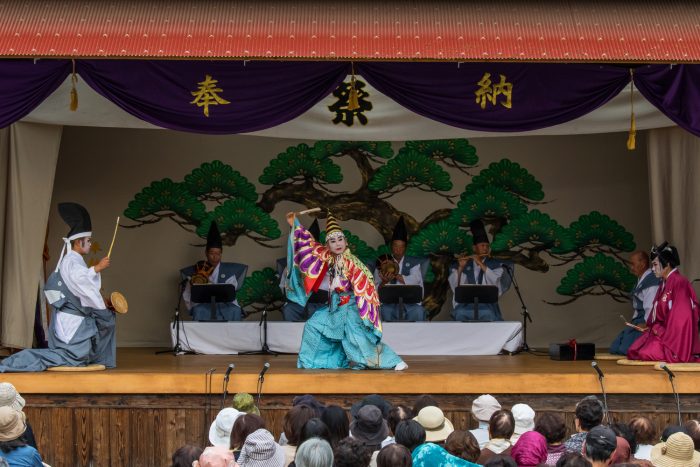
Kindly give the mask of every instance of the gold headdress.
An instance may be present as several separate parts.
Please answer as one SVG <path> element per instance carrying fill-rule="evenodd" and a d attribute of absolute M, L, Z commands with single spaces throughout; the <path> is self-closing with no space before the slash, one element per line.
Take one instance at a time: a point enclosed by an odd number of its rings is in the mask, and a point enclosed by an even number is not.
<path fill-rule="evenodd" d="M 329 212 L 326 219 L 326 239 L 328 242 L 331 238 L 340 237 L 344 237 L 343 231 L 334 216 Z"/>

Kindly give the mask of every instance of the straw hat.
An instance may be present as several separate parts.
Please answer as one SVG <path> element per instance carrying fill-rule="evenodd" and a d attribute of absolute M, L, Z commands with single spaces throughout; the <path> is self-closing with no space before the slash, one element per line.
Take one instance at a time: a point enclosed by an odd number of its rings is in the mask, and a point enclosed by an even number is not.
<path fill-rule="evenodd" d="M 11 441 L 20 437 L 26 430 L 26 426 L 24 413 L 8 406 L 0 407 L 0 441 Z"/>
<path fill-rule="evenodd" d="M 665 443 L 659 443 L 652 448 L 651 455 L 651 461 L 655 467 L 698 467 L 700 464 L 700 452 L 694 451 L 694 443 L 691 437 L 684 433 L 678 432 L 670 436 Z"/>
<path fill-rule="evenodd" d="M 449 435 L 455 430 L 449 419 L 445 418 L 443 411 L 439 408 L 434 406 L 427 406 L 422 409 L 414 419 L 416 421 L 425 429 L 426 435 L 426 442 L 438 442 L 446 440 Z"/>
<path fill-rule="evenodd" d="M 25 400 L 20 396 L 16 389 L 12 384 L 7 382 L 2 382 L 4 383 L 0 383 L 0 406 L 9 406 L 16 410 L 20 411 L 24 408 L 25 404 Z"/>

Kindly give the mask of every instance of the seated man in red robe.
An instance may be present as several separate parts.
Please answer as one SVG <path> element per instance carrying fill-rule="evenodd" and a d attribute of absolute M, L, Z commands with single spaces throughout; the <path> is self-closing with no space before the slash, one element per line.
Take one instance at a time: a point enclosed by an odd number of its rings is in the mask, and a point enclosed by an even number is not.
<path fill-rule="evenodd" d="M 652 269 L 655 275 L 662 280 L 655 297 L 653 305 L 642 334 L 631 346 L 627 353 L 627 357 L 632 360 L 661 361 L 670 363 L 689 362 L 700 362 L 700 340 L 698 336 L 699 303 L 694 290 L 690 283 L 677 269 L 680 264 L 679 256 L 676 248 L 665 243 L 651 249 Z"/>

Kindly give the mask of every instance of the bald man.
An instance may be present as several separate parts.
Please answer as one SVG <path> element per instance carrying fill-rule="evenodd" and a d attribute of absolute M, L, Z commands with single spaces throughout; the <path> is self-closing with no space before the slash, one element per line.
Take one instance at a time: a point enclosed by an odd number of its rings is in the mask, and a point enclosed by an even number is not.
<path fill-rule="evenodd" d="M 645 324 L 653 305 L 654 298 L 658 289 L 660 281 L 652 272 L 650 268 L 650 262 L 648 254 L 643 251 L 634 251 L 630 257 L 629 269 L 638 279 L 637 283 L 630 293 L 634 312 L 630 323 L 640 326 Z M 610 353 L 624 355 L 632 344 L 642 333 L 633 328 L 629 327 L 625 327 L 615 339 L 610 346 Z"/>

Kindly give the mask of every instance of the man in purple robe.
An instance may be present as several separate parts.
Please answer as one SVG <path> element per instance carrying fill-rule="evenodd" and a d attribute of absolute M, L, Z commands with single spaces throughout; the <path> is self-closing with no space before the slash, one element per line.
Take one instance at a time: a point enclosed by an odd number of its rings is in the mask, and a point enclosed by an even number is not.
<path fill-rule="evenodd" d="M 642 334 L 632 345 L 627 352 L 627 357 L 632 360 L 661 361 L 670 363 L 691 362 L 700 362 L 700 340 L 698 336 L 698 324 L 700 308 L 696 294 L 691 284 L 678 270 L 680 263 L 679 256 L 676 248 L 665 242 L 658 247 L 653 247 L 651 253 L 653 273 L 662 280 L 655 297 L 653 305 Z"/>

